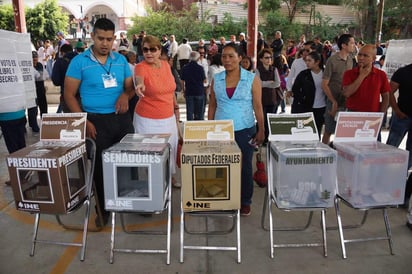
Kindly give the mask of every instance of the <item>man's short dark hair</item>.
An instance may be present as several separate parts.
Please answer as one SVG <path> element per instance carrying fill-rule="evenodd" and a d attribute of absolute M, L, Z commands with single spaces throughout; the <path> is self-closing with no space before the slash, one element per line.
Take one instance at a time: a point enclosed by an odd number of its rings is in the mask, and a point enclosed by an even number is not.
<path fill-rule="evenodd" d="M 346 46 L 349 42 L 352 37 L 353 39 L 353 35 L 349 34 L 342 34 L 338 39 L 337 44 L 339 49 L 341 50 L 342 48 L 342 44 L 346 44 Z"/>
<path fill-rule="evenodd" d="M 99 18 L 95 23 L 93 27 L 93 31 L 95 34 L 95 30 L 98 29 L 106 31 L 110 31 L 111 29 L 114 33 L 115 27 L 114 23 L 110 20 L 106 18 Z"/>
<path fill-rule="evenodd" d="M 74 51 L 73 50 L 73 46 L 72 48 L 71 44 L 65 44 L 61 46 L 60 51 L 61 52 L 64 54 L 70 52 Z"/>

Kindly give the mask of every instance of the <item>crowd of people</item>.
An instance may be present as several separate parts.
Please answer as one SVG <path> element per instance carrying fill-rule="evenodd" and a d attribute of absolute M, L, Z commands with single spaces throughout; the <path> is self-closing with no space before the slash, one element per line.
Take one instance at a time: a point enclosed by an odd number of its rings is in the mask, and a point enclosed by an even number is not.
<path fill-rule="evenodd" d="M 118 141 L 127 133 L 160 133 L 169 132 L 172 155 L 176 158 L 179 139 L 180 114 L 176 95 L 178 91 L 185 97 L 187 120 L 204 120 L 208 103 L 207 119 L 230 119 L 234 121 L 235 139 L 242 152 L 241 215 L 249 215 L 253 192 L 252 161 L 254 149 L 250 144 L 265 145 L 268 141 L 268 126 L 265 117 L 269 113 L 285 112 L 286 98 L 291 104 L 291 113 L 313 112 L 320 141 L 329 145 L 336 126 L 336 114 L 340 111 L 385 112 L 390 104 L 393 110 L 388 144 L 398 146 L 405 134 L 412 131 L 412 114 L 407 106 L 412 100 L 407 90 L 411 88 L 410 65 L 397 71 L 390 81 L 379 67 L 383 63 L 375 62 L 377 53 L 381 51 L 376 45 L 357 42 L 351 34 L 343 34 L 333 39 L 332 43 L 316 37 L 309 41 L 302 34 L 297 42 L 291 38 L 284 44 L 281 31 L 276 31 L 270 44 L 265 41 L 262 33 L 258 32 L 256 66 L 247 51 L 247 37 L 244 33 L 229 36 L 229 41 L 224 37 L 210 39 L 208 44 L 202 38 L 192 47 L 186 38 L 179 44 L 174 35 L 163 35 L 160 39 L 143 31 L 133 35 L 130 44 L 125 33 L 121 33 L 118 41 L 114 35 L 115 26 L 110 20 L 103 18 L 95 20 L 91 34 L 93 44 L 90 48 L 80 38 L 74 49 L 59 31 L 57 45 L 54 49 L 49 40 L 40 43 L 38 51 L 33 52 L 33 62 L 36 72 L 36 92 L 41 114 L 48 112 L 45 97 L 44 80 L 46 71 L 55 85 L 61 87 L 60 112 L 88 112 L 87 135 L 96 140 L 98 158 L 96 162 L 95 175 L 98 196 L 103 196 L 103 182 L 101 160 L 101 152 Z M 20 140 L 15 133 L 8 135 L 7 125 L 0 116 L 0 123 L 10 153 L 23 146 L 10 143 L 10 138 Z M 34 132 L 38 131 L 37 108 L 28 110 L 29 125 Z M 407 150 L 412 151 L 412 137 L 408 133 Z M 172 172 L 176 172 L 175 161 L 170 161 Z M 15 118 L 21 125 L 23 117 L 16 114 Z M 180 187 L 179 183 L 173 177 L 173 186 Z M 108 212 L 104 212 L 104 222 L 107 222 Z M 407 225 L 412 229 L 412 215 Z M 396 101 L 394 94 L 399 89 L 399 97 Z"/>

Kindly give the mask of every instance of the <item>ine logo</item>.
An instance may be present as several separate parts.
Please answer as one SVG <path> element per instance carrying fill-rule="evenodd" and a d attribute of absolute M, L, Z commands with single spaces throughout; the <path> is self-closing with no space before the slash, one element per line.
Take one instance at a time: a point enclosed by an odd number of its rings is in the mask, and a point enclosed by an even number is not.
<path fill-rule="evenodd" d="M 187 207 L 190 207 L 200 209 L 209 209 L 211 208 L 211 204 L 207 202 L 208 203 L 195 202 L 192 204 L 189 200 L 186 204 Z"/>
<path fill-rule="evenodd" d="M 40 211 L 39 205 L 38 204 L 30 203 L 26 203 L 20 202 L 17 204 L 18 208 L 18 209 L 23 210 L 36 211 Z"/>
<path fill-rule="evenodd" d="M 129 209 L 133 209 L 132 201 L 122 200 L 114 200 L 108 199 L 110 200 L 106 200 L 106 206 L 108 207 L 125 208 Z"/>

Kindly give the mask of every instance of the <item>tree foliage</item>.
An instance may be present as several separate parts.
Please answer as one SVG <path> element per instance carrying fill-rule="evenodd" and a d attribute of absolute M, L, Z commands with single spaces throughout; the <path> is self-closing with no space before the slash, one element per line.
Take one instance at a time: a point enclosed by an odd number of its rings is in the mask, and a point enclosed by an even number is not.
<path fill-rule="evenodd" d="M 383 24 L 383 40 L 394 39 L 403 39 L 412 37 L 412 21 L 410 20 L 412 12 L 412 0 L 392 0 L 388 1 L 385 1 L 384 17 Z"/>
<path fill-rule="evenodd" d="M 183 38 L 187 38 L 190 41 L 196 41 L 200 39 L 208 39 L 212 37 L 226 36 L 230 34 L 236 34 L 245 30 L 246 26 L 246 21 L 240 22 L 235 22 L 231 14 L 225 14 L 222 23 L 211 23 L 209 11 L 203 12 L 203 20 L 198 16 L 199 10 L 196 5 L 192 5 L 191 10 L 173 11 L 166 9 L 155 11 L 149 8 L 148 11 L 148 16 L 144 17 L 137 16 L 132 18 L 133 26 L 129 31 L 129 33 L 138 33 L 142 30 L 144 30 L 149 34 L 159 37 L 163 34 L 174 34 L 179 43 Z"/>
<path fill-rule="evenodd" d="M 8 30 L 13 31 L 15 30 L 15 27 L 14 18 L 12 5 L 3 5 L 1 9 L 0 10 L 0 29 Z"/>
<path fill-rule="evenodd" d="M 57 32 L 66 30 L 69 22 L 69 18 L 66 14 L 62 12 L 61 8 L 57 5 L 57 0 L 44 0 L 44 1 L 34 6 L 32 9 L 28 8 L 26 12 L 26 19 L 27 29 L 30 34 L 31 32 L 32 41 L 35 41 L 49 39 L 53 40 L 55 37 Z"/>

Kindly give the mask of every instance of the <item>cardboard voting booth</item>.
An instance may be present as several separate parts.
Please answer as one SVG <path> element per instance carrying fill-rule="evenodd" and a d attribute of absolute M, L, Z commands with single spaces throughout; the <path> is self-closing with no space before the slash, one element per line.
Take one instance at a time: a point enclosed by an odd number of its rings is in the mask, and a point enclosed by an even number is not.
<path fill-rule="evenodd" d="M 103 167 L 105 202 L 105 208 L 109 211 L 146 211 L 150 212 L 161 211 L 165 208 L 165 204 L 168 199 L 166 192 L 169 180 L 169 148 L 168 141 L 170 134 L 127 134 L 120 142 L 103 151 Z"/>
<path fill-rule="evenodd" d="M 336 192 L 336 168 L 337 158 L 336 151 L 318 141 L 318 136 L 312 113 L 301 113 L 303 114 L 280 115 L 268 114 L 268 123 L 270 128 L 269 169 L 273 193 L 276 203 L 279 208 L 325 208 L 333 206 L 333 199 Z"/>
<path fill-rule="evenodd" d="M 408 151 L 402 150 L 376 141 L 382 122 L 384 113 L 340 112 L 338 116 L 334 145 L 338 151 L 337 174 L 339 195 L 355 207 L 368 207 L 384 205 L 397 205 L 403 203 L 407 172 L 408 158 Z"/>
<path fill-rule="evenodd" d="M 62 214 L 66 213 L 77 205 L 86 195 L 86 180 L 85 175 L 87 156 L 85 143 L 86 113 L 66 113 L 62 114 L 43 114 L 41 126 L 40 141 L 32 145 L 13 153 L 7 157 L 7 163 L 16 206 L 18 210 L 43 213 Z"/>
<path fill-rule="evenodd" d="M 241 168 L 241 152 L 234 140 L 234 130 L 232 121 L 220 120 L 215 121 L 191 121 L 185 122 L 184 129 L 184 143 L 182 148 L 181 159 L 182 197 L 182 205 L 184 211 L 220 210 L 232 210 L 240 208 Z"/>

